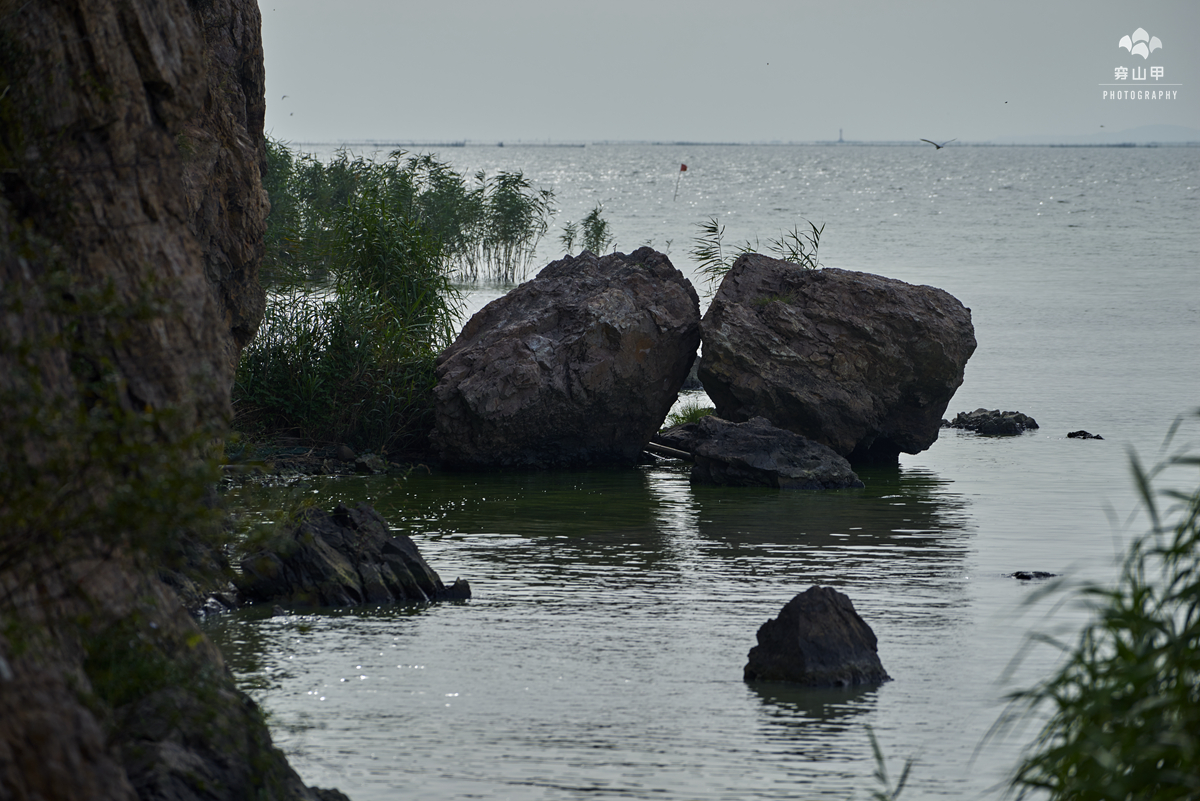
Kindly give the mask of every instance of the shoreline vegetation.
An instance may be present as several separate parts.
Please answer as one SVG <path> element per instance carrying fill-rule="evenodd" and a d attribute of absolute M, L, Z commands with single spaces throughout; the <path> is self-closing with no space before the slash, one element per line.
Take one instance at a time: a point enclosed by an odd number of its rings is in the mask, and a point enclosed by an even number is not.
<path fill-rule="evenodd" d="M 462 302 L 456 286 L 484 281 L 517 284 L 529 276 L 537 248 L 555 213 L 553 191 L 534 188 L 520 171 L 465 177 L 431 154 L 415 155 L 396 149 L 379 162 L 339 149 L 325 162 L 268 137 L 265 188 L 270 200 L 261 277 L 268 290 L 263 319 L 257 334 L 242 351 L 232 392 L 237 437 L 226 454 L 244 461 L 307 446 L 306 456 L 289 460 L 319 470 L 340 446 L 400 461 L 421 460 L 432 428 L 435 359 L 455 338 Z M 759 241 L 724 246 L 724 229 L 715 217 L 699 224 L 691 252 L 712 292 L 739 255 L 764 249 Z M 578 247 L 601 255 L 614 247 L 616 239 L 599 203 L 578 222 L 564 221 L 558 240 L 567 256 Z M 824 227 L 806 221 L 766 242 L 765 251 L 807 269 L 819 269 L 818 251 Z"/>
<path fill-rule="evenodd" d="M 268 171 L 264 185 L 271 202 L 262 274 L 268 293 L 264 318 L 257 336 L 243 350 L 233 390 L 236 428 L 252 439 L 295 438 L 309 443 L 337 445 L 395 455 L 422 452 L 431 424 L 435 358 L 455 337 L 460 299 L 451 282 L 489 280 L 512 282 L 524 279 L 553 212 L 553 192 L 534 189 L 520 172 L 478 173 L 470 181 L 433 157 L 396 151 L 380 162 L 339 152 L 326 164 L 267 139 Z"/>

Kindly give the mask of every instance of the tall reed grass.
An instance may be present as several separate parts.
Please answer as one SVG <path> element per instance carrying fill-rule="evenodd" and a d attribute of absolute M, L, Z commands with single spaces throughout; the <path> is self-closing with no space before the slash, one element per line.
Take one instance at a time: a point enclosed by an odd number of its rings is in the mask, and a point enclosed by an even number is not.
<path fill-rule="evenodd" d="M 720 282 L 729 271 L 737 258 L 746 253 L 760 253 L 764 250 L 757 237 L 753 243 L 748 240 L 741 244 L 726 247 L 724 241 L 724 227 L 713 217 L 697 225 L 699 232 L 694 239 L 690 254 L 697 264 L 697 272 L 705 277 L 711 288 Z M 782 231 L 778 239 L 767 240 L 766 251 L 781 260 L 795 264 L 804 269 L 816 270 L 822 266 L 817 257 L 825 225 L 818 226 L 805 219 L 808 229 L 803 231 L 799 225 L 794 225 L 791 231 Z"/>
<path fill-rule="evenodd" d="M 516 281 L 525 276 L 553 210 L 550 190 L 534 190 L 521 173 L 477 174 L 473 184 L 431 155 L 410 155 L 398 150 L 379 163 L 339 151 L 327 164 L 269 138 L 266 186 L 271 202 L 263 274 L 270 291 L 260 335 L 243 351 L 233 395 L 239 428 L 261 438 L 286 434 L 310 441 L 395 452 L 419 450 L 431 425 L 435 356 L 452 341 L 460 303 L 451 279 Z"/>
<path fill-rule="evenodd" d="M 615 235 L 611 234 L 609 222 L 603 218 L 601 205 L 597 204 L 583 219 L 580 223 L 566 222 L 559 238 L 567 255 L 571 255 L 576 243 L 580 245 L 582 250 L 588 251 L 596 255 L 603 255 L 615 246 Z"/>

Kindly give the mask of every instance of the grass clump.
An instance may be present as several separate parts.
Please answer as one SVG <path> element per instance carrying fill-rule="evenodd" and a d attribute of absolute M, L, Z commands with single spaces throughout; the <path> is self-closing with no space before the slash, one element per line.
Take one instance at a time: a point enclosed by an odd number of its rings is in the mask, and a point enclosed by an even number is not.
<path fill-rule="evenodd" d="M 1094 615 L 1073 646 L 1043 634 L 1033 639 L 1061 648 L 1066 658 L 1055 674 L 1033 687 L 1012 694 L 1009 707 L 992 732 L 1006 732 L 1020 722 L 1048 711 L 1049 717 L 1016 771 L 1011 784 L 1021 798 L 1047 790 L 1051 799 L 1200 799 L 1200 490 L 1190 493 L 1153 491 L 1153 477 L 1166 468 L 1200 466 L 1200 457 L 1179 454 L 1148 472 L 1133 458 L 1133 475 L 1152 527 L 1129 547 L 1116 586 L 1086 584 L 1077 591 Z M 1159 508 L 1160 497 L 1173 502 L 1169 523 Z"/>
<path fill-rule="evenodd" d="M 327 163 L 293 152 L 280 142 L 268 139 L 268 175 L 265 183 L 272 205 L 266 238 L 265 279 L 271 289 L 260 334 L 243 352 L 233 393 L 238 427 L 253 437 L 294 436 L 310 442 L 344 443 L 358 449 L 399 452 L 419 450 L 431 425 L 435 356 L 451 342 L 456 327 L 459 303 L 452 279 L 516 281 L 526 274 L 552 211 L 550 190 L 534 191 L 521 173 L 477 174 L 473 185 L 431 155 L 411 156 L 398 150 L 379 163 L 341 152 Z"/>
<path fill-rule="evenodd" d="M 698 265 L 697 272 L 705 277 L 711 286 L 719 283 L 729 271 L 738 257 L 745 253 L 762 253 L 762 246 L 757 239 L 752 243 L 748 240 L 741 244 L 727 248 L 724 243 L 724 226 L 720 225 L 717 218 L 713 217 L 697 225 L 699 232 L 689 253 Z M 805 220 L 809 230 L 803 230 L 796 224 L 791 231 L 781 232 L 779 239 L 767 240 L 766 251 L 784 261 L 793 263 L 804 269 L 818 269 L 822 266 L 818 259 L 820 241 L 825 225 L 818 227 L 810 221 Z"/>
<path fill-rule="evenodd" d="M 566 253 L 570 256 L 577 240 L 582 250 L 590 252 L 596 255 L 602 255 L 610 250 L 615 244 L 615 237 L 610 231 L 610 226 L 607 220 L 603 219 L 601 205 L 597 204 L 580 223 L 566 222 L 560 240 Z"/>
<path fill-rule="evenodd" d="M 715 413 L 715 408 L 707 406 L 695 401 L 685 401 L 677 411 L 669 413 L 666 419 L 666 427 L 669 428 L 699 421 L 703 417 Z"/>
<path fill-rule="evenodd" d="M 548 218 L 553 214 L 553 192 L 549 190 L 534 190 L 520 172 L 512 173 L 502 171 L 489 180 L 482 172 L 476 174 L 478 203 L 483 212 L 481 230 L 476 241 L 475 260 L 464 274 L 472 279 L 479 275 L 479 265 L 483 266 L 483 271 L 490 279 L 508 282 L 523 280 L 532 264 L 537 244 L 549 228 Z"/>

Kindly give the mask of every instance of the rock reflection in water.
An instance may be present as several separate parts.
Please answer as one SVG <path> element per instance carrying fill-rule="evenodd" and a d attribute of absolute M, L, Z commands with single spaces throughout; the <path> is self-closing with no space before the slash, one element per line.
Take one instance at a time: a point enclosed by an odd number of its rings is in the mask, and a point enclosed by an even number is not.
<path fill-rule="evenodd" d="M 962 566 L 972 530 L 964 501 L 936 474 L 904 468 L 866 475 L 866 490 L 815 493 L 691 486 L 686 468 L 663 464 L 625 471 L 387 476 L 309 480 L 280 494 L 309 496 L 321 507 L 368 500 L 397 531 L 411 536 L 440 572 L 469 579 L 475 596 L 463 605 L 348 610 L 297 617 L 266 617 L 244 612 L 214 624 L 234 674 L 271 713 L 276 737 L 309 781 L 342 787 L 355 799 L 388 798 L 403 786 L 441 797 L 506 794 L 515 798 L 573 798 L 595 790 L 637 798 L 725 798 L 848 797 L 850 788 L 869 788 L 874 767 L 863 723 L 874 722 L 887 749 L 892 728 L 878 720 L 937 721 L 925 699 L 951 681 L 957 639 L 970 623 Z M 741 677 L 759 625 L 811 584 L 833 585 L 847 593 L 879 637 L 881 658 L 896 680 L 873 690 L 794 692 L 786 687 L 749 688 Z"/>

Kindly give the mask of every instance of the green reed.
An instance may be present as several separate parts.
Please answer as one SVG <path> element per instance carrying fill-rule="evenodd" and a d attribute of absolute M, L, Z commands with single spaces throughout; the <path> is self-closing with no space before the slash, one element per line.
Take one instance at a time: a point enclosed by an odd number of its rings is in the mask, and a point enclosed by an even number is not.
<path fill-rule="evenodd" d="M 435 356 L 453 340 L 460 300 L 451 279 L 516 281 L 525 278 L 552 213 L 553 192 L 534 189 L 520 172 L 501 172 L 490 178 L 479 172 L 471 182 L 435 157 L 395 151 L 380 162 L 338 151 L 328 162 L 294 152 L 280 142 L 268 139 L 268 173 L 264 183 L 271 201 L 262 276 L 271 290 L 259 335 L 243 352 L 233 393 L 238 427 L 255 437 L 289 435 L 313 442 L 344 443 L 363 450 L 419 451 L 431 426 Z"/>
<path fill-rule="evenodd" d="M 511 282 L 523 279 L 532 265 L 538 243 L 547 230 L 554 211 L 552 190 L 534 188 L 521 172 L 502 171 L 491 177 L 480 171 L 470 181 L 431 154 L 412 155 L 398 149 L 381 161 L 368 160 L 340 150 L 327 162 L 291 151 L 284 143 L 268 138 L 268 171 L 264 184 L 272 203 L 266 237 L 267 247 L 263 267 L 264 278 L 273 285 L 320 280 L 340 259 L 336 234 L 337 220 L 357 203 L 361 208 L 364 194 L 370 198 L 367 208 L 387 216 L 404 218 L 436 247 L 439 262 L 447 273 L 468 281 L 483 279 Z"/>
<path fill-rule="evenodd" d="M 479 213 L 462 179 L 430 156 L 405 158 L 400 152 L 379 163 L 340 152 L 326 164 L 268 140 L 268 191 L 272 202 L 263 275 L 271 289 L 259 335 L 243 350 L 233 394 L 237 427 L 254 437 L 293 436 L 315 443 L 345 443 L 359 449 L 402 451 L 421 448 L 432 423 L 433 359 L 451 341 L 457 317 L 458 297 L 451 284 L 454 260 L 472 252 Z"/>
<path fill-rule="evenodd" d="M 729 271 L 737 258 L 746 253 L 761 253 L 763 248 L 757 237 L 753 243 L 748 240 L 739 245 L 726 246 L 724 240 L 725 228 L 713 217 L 696 225 L 699 230 L 689 253 L 697 264 L 697 272 L 706 278 L 710 286 L 719 283 Z M 791 231 L 781 232 L 779 239 L 767 239 L 766 252 L 774 255 L 781 260 L 793 263 L 804 269 L 818 269 L 822 266 L 818 258 L 821 237 L 826 225 L 817 226 L 810 221 L 804 220 L 809 229 L 805 230 L 795 224 Z"/>
<path fill-rule="evenodd" d="M 668 414 L 663 426 L 664 429 L 695 422 L 706 416 L 715 413 L 715 408 L 695 401 L 685 401 L 680 407 L 678 411 L 674 411 Z"/>
<path fill-rule="evenodd" d="M 484 265 L 484 272 L 490 279 L 508 282 L 516 282 L 524 279 L 532 265 L 538 243 L 549 227 L 548 219 L 553 213 L 553 192 L 549 190 L 534 190 L 521 172 L 501 172 L 489 180 L 482 172 L 476 174 L 483 212 L 477 249 L 479 261 Z M 462 270 L 466 278 L 477 278 L 478 269 Z"/>
<path fill-rule="evenodd" d="M 564 224 L 563 233 L 558 238 L 569 256 L 578 240 L 581 250 L 588 251 L 596 255 L 603 255 L 615 245 L 615 236 L 611 232 L 609 222 L 602 217 L 602 205 L 597 204 L 583 219 L 580 223 L 568 222 Z"/>

